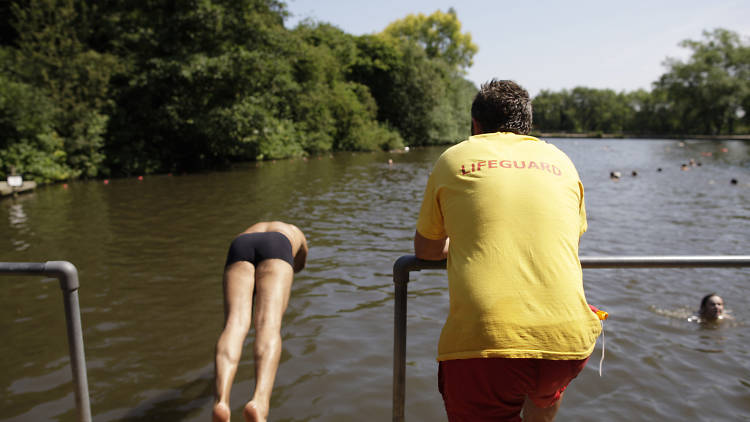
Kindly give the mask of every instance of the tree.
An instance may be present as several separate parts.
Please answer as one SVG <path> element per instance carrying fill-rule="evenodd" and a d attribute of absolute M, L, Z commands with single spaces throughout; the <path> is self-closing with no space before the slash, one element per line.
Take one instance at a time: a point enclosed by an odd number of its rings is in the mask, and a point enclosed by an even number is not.
<path fill-rule="evenodd" d="M 542 90 L 533 100 L 532 104 L 533 110 L 533 119 L 534 129 L 540 131 L 557 131 L 573 133 L 577 132 L 581 132 L 583 128 L 581 123 L 578 119 L 578 113 L 571 93 L 567 89 L 560 92 L 553 92 L 546 90 Z"/>
<path fill-rule="evenodd" d="M 447 13 L 437 11 L 430 15 L 409 15 L 405 18 L 392 23 L 380 34 L 361 36 L 357 41 L 359 55 L 350 72 L 352 80 L 368 86 L 378 105 L 378 120 L 398 130 L 408 145 L 428 145 L 457 142 L 469 135 L 471 102 L 477 88 L 463 77 L 464 69 L 470 66 L 472 58 L 478 49 L 471 41 L 471 35 L 462 33 L 461 26 L 454 10 L 450 9 Z"/>
<path fill-rule="evenodd" d="M 304 22 L 292 31 L 284 28 L 285 5 L 277 0 L 18 0 L 9 7 L 0 5 L 0 22 L 13 22 L 0 46 L 0 128 L 5 136 L 0 141 L 0 172 L 7 171 L 10 162 L 42 180 L 221 168 L 235 161 L 280 158 L 334 150 L 363 150 L 399 148 L 406 138 L 411 145 L 423 145 L 455 141 L 468 133 L 468 105 L 476 88 L 461 75 L 476 50 L 452 11 L 415 19 L 422 26 L 421 33 L 354 37 L 329 24 Z M 43 167 L 52 169 L 48 174 L 37 170 Z"/>
<path fill-rule="evenodd" d="M 13 14 L 11 4 L 9 1 L 0 2 L 0 45 L 7 46 L 13 45 L 17 39 L 18 34 L 13 26 Z"/>
<path fill-rule="evenodd" d="M 79 38 L 80 17 L 73 0 L 30 0 L 20 5 L 14 2 L 12 9 L 15 17 L 14 26 L 18 34 L 14 64 L 15 76 L 19 81 L 41 90 L 51 101 L 53 108 L 53 128 L 63 141 L 67 164 L 71 169 L 71 176 L 96 176 L 104 157 L 102 153 L 103 138 L 108 118 L 104 110 L 108 102 L 109 80 L 112 72 L 118 65 L 116 57 L 90 50 Z"/>
<path fill-rule="evenodd" d="M 418 14 L 411 14 L 388 25 L 383 33 L 388 36 L 404 39 L 416 43 L 422 47 L 428 57 L 443 60 L 455 69 L 464 69 L 471 67 L 474 54 L 478 51 L 478 47 L 473 43 L 470 33 L 461 33 L 461 24 L 454 9 L 450 8 L 447 13 L 438 10 L 430 15 Z"/>
<path fill-rule="evenodd" d="M 294 120 L 298 124 L 306 151 L 313 152 L 334 150 L 369 150 L 397 148 L 403 145 L 401 135 L 376 120 L 378 107 L 367 86 L 350 78 L 352 66 L 357 62 L 359 53 L 355 37 L 331 25 L 305 21 L 293 30 L 293 34 L 299 37 L 293 58 L 296 80 L 301 87 L 295 98 L 290 98 Z"/>
<path fill-rule="evenodd" d="M 661 89 L 653 89 L 650 93 L 642 89 L 625 94 L 625 99 L 627 107 L 631 109 L 629 120 L 625 125 L 624 132 L 629 133 L 642 135 L 657 134 L 674 134 L 682 131 L 679 125 L 679 121 L 673 109 L 672 104 L 668 101 L 667 96 L 665 91 Z"/>
<path fill-rule="evenodd" d="M 572 90 L 572 95 L 578 121 L 584 131 L 607 133 L 621 133 L 630 117 L 632 110 L 627 104 L 623 94 L 618 94 L 609 89 L 597 89 L 577 87 Z"/>
<path fill-rule="evenodd" d="M 128 58 L 129 68 L 117 77 L 114 84 L 117 106 L 113 115 L 107 146 L 108 166 L 117 174 L 165 171 L 188 171 L 221 167 L 232 161 L 282 157 L 302 154 L 288 99 L 298 91 L 290 58 L 293 44 L 283 24 L 283 10 L 280 4 L 272 0 L 177 2 L 159 2 L 140 0 L 138 7 L 131 11 L 129 2 L 116 2 L 112 10 L 100 10 L 105 14 L 119 14 L 125 21 L 114 28 L 120 31 L 99 39 L 99 43 L 121 50 Z"/>
<path fill-rule="evenodd" d="M 747 119 L 750 91 L 750 44 L 742 40 L 737 33 L 723 29 L 717 29 L 703 32 L 704 39 L 700 41 L 684 40 L 680 45 L 693 51 L 690 58 L 685 61 L 670 58 L 665 61 L 668 70 L 655 84 L 655 89 L 664 90 L 675 112 L 679 117 L 681 127 L 688 133 L 718 134 L 735 132 L 737 122 L 742 118 L 747 125 Z"/>
<path fill-rule="evenodd" d="M 39 89 L 27 84 L 13 80 L 12 75 L 2 68 L 0 74 L 0 154 L 0 178 L 4 179 L 13 170 L 30 180 L 34 180 L 40 183 L 68 179 L 72 173 L 66 162 L 66 155 L 63 144 L 63 139 L 53 130 L 55 109 L 51 100 Z M 8 53 L 6 49 L 0 49 L 0 60 L 5 59 Z"/>
<path fill-rule="evenodd" d="M 467 90 L 462 78 L 451 71 L 450 66 L 442 60 L 429 58 L 421 47 L 415 43 L 379 34 L 361 36 L 356 42 L 360 52 L 358 60 L 351 68 L 351 79 L 368 87 L 377 104 L 377 119 L 400 133 L 408 145 L 427 145 L 454 142 L 468 133 L 469 112 L 468 107 L 459 111 L 456 107 L 466 107 L 467 98 L 477 91 Z M 460 132 L 459 125 L 464 129 Z"/>

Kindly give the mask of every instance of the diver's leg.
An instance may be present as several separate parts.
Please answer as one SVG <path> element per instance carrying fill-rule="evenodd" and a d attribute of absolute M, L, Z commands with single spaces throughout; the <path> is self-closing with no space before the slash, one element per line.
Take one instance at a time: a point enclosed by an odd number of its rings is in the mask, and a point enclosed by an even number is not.
<path fill-rule="evenodd" d="M 229 421 L 230 413 L 229 401 L 231 388 L 242 352 L 243 344 L 249 330 L 251 322 L 252 304 L 255 270 L 253 265 L 246 261 L 238 261 L 229 265 L 225 270 L 223 280 L 225 321 L 225 326 L 216 345 L 215 372 L 215 395 L 213 411 L 213 422 L 224 422 Z"/>
<path fill-rule="evenodd" d="M 252 400 L 247 403 L 244 410 L 245 419 L 252 422 L 265 421 L 269 411 L 271 394 L 280 359 L 282 342 L 280 333 L 283 314 L 287 307 L 293 279 L 293 269 L 287 262 L 277 259 L 270 259 L 259 262 L 256 272 L 256 290 L 254 322 L 255 330 L 254 356 L 255 360 L 256 385 Z"/>
<path fill-rule="evenodd" d="M 552 422 L 554 419 L 561 405 L 564 393 L 561 393 L 560 398 L 551 405 L 551 406 L 543 408 L 534 404 L 532 400 L 527 397 L 524 403 L 523 412 L 523 422 Z"/>

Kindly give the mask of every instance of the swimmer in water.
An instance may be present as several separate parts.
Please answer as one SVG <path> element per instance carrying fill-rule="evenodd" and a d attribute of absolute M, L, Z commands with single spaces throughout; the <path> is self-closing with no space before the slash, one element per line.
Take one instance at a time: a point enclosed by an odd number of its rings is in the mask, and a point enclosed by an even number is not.
<path fill-rule="evenodd" d="M 283 315 L 287 306 L 294 274 L 305 267 L 308 249 L 306 238 L 302 231 L 292 224 L 275 221 L 256 223 L 234 239 L 229 250 L 223 277 L 225 316 L 225 326 L 217 342 L 215 362 L 215 394 L 212 422 L 227 422 L 230 418 L 229 396 L 232 385 L 241 357 L 244 341 L 252 323 L 255 329 L 254 355 L 256 380 L 253 398 L 244 406 L 243 415 L 247 422 L 265 422 L 268 416 L 272 389 L 281 354 L 281 339 L 280 332 Z"/>
<path fill-rule="evenodd" d="M 724 313 L 724 302 L 722 298 L 715 293 L 711 293 L 702 298 L 698 314 L 700 322 L 714 322 L 725 319 L 734 319 L 729 315 Z"/>

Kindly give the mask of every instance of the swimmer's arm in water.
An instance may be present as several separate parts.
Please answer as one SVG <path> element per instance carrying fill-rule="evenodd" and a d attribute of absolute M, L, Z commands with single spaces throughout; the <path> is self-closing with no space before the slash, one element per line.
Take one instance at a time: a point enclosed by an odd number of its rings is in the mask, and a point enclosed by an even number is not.
<path fill-rule="evenodd" d="M 445 237 L 441 239 L 429 239 L 424 237 L 417 231 L 415 231 L 414 246 L 415 254 L 418 259 L 429 260 L 442 260 L 447 258 L 449 247 L 449 238 Z"/>

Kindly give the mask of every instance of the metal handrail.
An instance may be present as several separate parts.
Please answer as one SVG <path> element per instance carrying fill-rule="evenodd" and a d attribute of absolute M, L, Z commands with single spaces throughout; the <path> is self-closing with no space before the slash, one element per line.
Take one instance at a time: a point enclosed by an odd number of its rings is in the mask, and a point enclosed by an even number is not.
<path fill-rule="evenodd" d="M 393 275 L 395 292 L 394 325 L 393 403 L 392 412 L 394 422 L 403 422 L 405 405 L 406 322 L 407 286 L 410 272 L 425 269 L 446 269 L 446 260 L 438 261 L 421 260 L 412 255 L 405 255 L 396 260 L 393 267 Z M 743 256 L 637 256 L 615 257 L 580 257 L 581 268 L 684 268 L 707 267 L 750 267 L 750 255 Z"/>
<path fill-rule="evenodd" d="M 83 422 L 92 422 L 86 368 L 78 292 L 79 284 L 77 268 L 71 263 L 66 261 L 49 261 L 44 263 L 30 263 L 0 262 L 0 274 L 35 275 L 53 276 L 58 278 L 63 295 L 66 319 L 67 334 L 73 379 L 75 390 L 76 407 L 78 412 L 78 421 Z"/>

